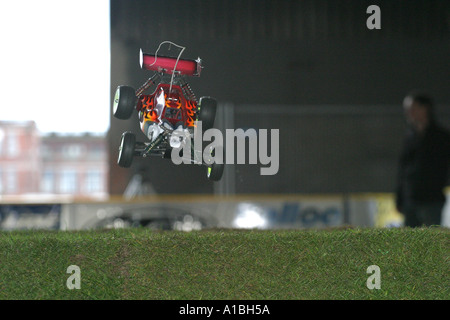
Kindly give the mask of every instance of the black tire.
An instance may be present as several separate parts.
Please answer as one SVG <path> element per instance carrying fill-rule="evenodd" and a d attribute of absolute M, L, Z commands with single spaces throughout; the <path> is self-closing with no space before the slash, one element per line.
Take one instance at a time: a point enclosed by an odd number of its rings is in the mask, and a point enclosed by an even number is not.
<path fill-rule="evenodd" d="M 223 146 L 218 146 L 218 148 L 222 148 L 222 154 L 223 156 L 222 163 L 215 163 L 215 162 L 208 166 L 207 167 L 207 178 L 212 181 L 219 181 L 222 177 L 224 169 L 225 158 L 225 154 Z"/>
<path fill-rule="evenodd" d="M 205 131 L 213 127 L 215 119 L 217 106 L 217 101 L 214 99 L 210 97 L 201 97 L 199 101 L 198 107 L 199 109 L 198 120 L 202 121 L 202 131 Z"/>
<path fill-rule="evenodd" d="M 117 118 L 122 120 L 126 120 L 130 118 L 134 110 L 136 105 L 137 99 L 134 88 L 127 86 L 118 86 L 114 97 L 113 106 L 113 115 Z"/>
<path fill-rule="evenodd" d="M 210 167 L 207 168 L 207 176 L 209 180 L 214 181 L 219 181 L 222 177 L 224 169 L 224 164 L 213 163 Z"/>
<path fill-rule="evenodd" d="M 124 168 L 128 168 L 131 166 L 133 159 L 135 151 L 136 139 L 135 135 L 131 132 L 124 132 L 122 135 L 121 141 L 119 149 L 118 164 L 119 166 Z"/>

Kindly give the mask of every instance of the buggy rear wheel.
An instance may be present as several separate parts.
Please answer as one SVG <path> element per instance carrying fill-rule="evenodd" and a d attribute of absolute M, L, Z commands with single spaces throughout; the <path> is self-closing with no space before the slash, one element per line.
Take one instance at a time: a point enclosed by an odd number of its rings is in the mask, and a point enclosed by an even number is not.
<path fill-rule="evenodd" d="M 209 167 L 207 167 L 207 176 L 209 180 L 215 181 L 219 181 L 222 177 L 224 169 L 224 164 L 214 163 Z"/>
<path fill-rule="evenodd" d="M 207 178 L 210 180 L 215 181 L 219 181 L 222 177 L 224 169 L 225 155 L 223 146 L 219 145 L 214 148 L 210 151 L 212 157 L 214 157 L 214 162 L 213 162 L 209 165 L 207 164 L 209 161 L 206 162 L 207 168 Z M 217 159 L 215 159 L 215 150 L 219 148 L 220 148 L 222 155 L 222 156 Z M 220 160 L 217 163 L 216 160 Z"/>
<path fill-rule="evenodd" d="M 199 106 L 198 104 L 199 111 L 198 120 L 202 121 L 202 130 L 205 131 L 213 127 L 215 119 L 217 106 L 217 101 L 214 99 L 210 97 L 201 97 L 199 101 Z"/>
<path fill-rule="evenodd" d="M 135 135 L 131 132 L 124 132 L 122 135 L 121 141 L 119 149 L 118 164 L 119 166 L 124 168 L 128 168 L 131 166 L 135 152 L 136 139 Z"/>
<path fill-rule="evenodd" d="M 137 100 L 134 88 L 127 86 L 118 86 L 115 95 L 113 103 L 113 115 L 117 118 L 122 120 L 126 120 L 130 118 L 132 114 L 136 104 Z"/>

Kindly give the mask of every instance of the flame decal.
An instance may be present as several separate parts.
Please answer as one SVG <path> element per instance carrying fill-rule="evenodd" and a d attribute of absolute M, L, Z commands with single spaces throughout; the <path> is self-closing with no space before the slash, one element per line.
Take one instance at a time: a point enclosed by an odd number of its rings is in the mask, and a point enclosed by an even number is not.
<path fill-rule="evenodd" d="M 165 92 L 164 96 L 165 100 L 165 107 L 167 107 L 179 109 L 183 109 L 183 104 L 185 108 L 183 112 L 185 115 L 185 128 L 195 127 L 195 122 L 197 119 L 197 102 L 193 100 L 185 100 L 183 96 L 183 98 L 178 97 L 178 99 L 169 100 L 167 95 Z M 158 115 L 155 109 L 155 94 L 150 95 L 141 95 L 139 99 L 140 99 L 140 107 L 139 109 L 141 113 L 140 118 L 141 125 L 141 129 L 145 128 L 145 124 L 149 121 L 153 123 L 159 123 Z"/>
<path fill-rule="evenodd" d="M 188 127 L 194 127 L 195 125 L 196 116 L 197 106 L 196 102 L 191 100 L 187 100 L 186 103 L 186 116 L 187 114 L 186 125 Z"/>
<path fill-rule="evenodd" d="M 165 94 L 165 105 L 166 107 L 180 109 L 182 105 L 180 99 L 173 100 L 169 100 L 167 96 L 167 94 Z"/>
<path fill-rule="evenodd" d="M 146 95 L 141 98 L 143 117 L 143 124 L 148 121 L 157 122 L 158 117 L 156 112 L 154 109 L 153 96 L 149 95 Z"/>

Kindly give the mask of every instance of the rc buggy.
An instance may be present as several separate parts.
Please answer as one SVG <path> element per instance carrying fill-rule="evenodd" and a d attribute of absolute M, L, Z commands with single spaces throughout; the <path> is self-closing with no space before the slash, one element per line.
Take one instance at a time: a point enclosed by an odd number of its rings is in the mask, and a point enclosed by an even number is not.
<path fill-rule="evenodd" d="M 151 54 L 140 51 L 140 68 L 155 72 L 138 90 L 128 86 L 118 86 L 114 96 L 113 113 L 116 118 L 125 120 L 130 118 L 135 110 L 137 110 L 141 130 L 149 140 L 145 142 L 137 142 L 135 134 L 129 131 L 123 133 L 119 148 L 118 165 L 125 168 L 130 167 L 135 156 L 145 157 L 153 155 L 171 159 L 171 153 L 176 147 L 179 152 L 181 147 L 186 144 L 189 138 L 192 151 L 189 156 L 189 163 L 205 165 L 208 179 L 215 181 L 220 180 L 223 174 L 224 164 L 218 162 L 206 163 L 201 154 L 193 151 L 194 141 L 194 130 L 201 120 L 202 132 L 213 127 L 216 113 L 217 101 L 210 97 L 202 97 L 198 100 L 185 78 L 189 76 L 199 77 L 202 69 L 202 62 L 200 58 L 194 60 L 180 59 L 181 53 L 176 57 L 158 55 L 159 47 L 155 54 Z M 156 84 L 156 88 L 151 94 L 143 94 L 148 90 Z M 216 149 L 210 149 L 212 155 Z"/>

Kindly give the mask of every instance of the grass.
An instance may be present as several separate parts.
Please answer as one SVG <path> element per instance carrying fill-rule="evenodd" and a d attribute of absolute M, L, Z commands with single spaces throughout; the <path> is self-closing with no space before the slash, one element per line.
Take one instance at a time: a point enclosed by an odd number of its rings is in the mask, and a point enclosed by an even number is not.
<path fill-rule="evenodd" d="M 449 230 L 437 228 L 411 229 L 349 229 L 331 230 L 246 231 L 240 230 L 214 230 L 191 232 L 158 232 L 142 229 L 67 232 L 31 231 L 0 232 L 0 299 L 155 299 L 159 300 L 198 299 L 218 300 L 227 299 L 276 300 L 319 299 L 323 300 L 360 299 L 449 299 Z M 369 276 L 366 271 L 370 265 L 379 265 L 381 274 L 381 289 L 368 290 L 366 283 Z M 81 271 L 81 289 L 69 290 L 65 283 L 71 275 L 65 272 L 70 265 L 78 265 Z"/>

